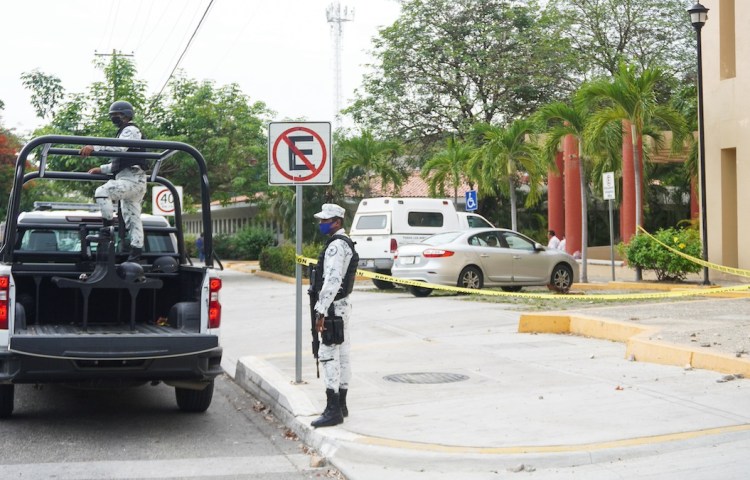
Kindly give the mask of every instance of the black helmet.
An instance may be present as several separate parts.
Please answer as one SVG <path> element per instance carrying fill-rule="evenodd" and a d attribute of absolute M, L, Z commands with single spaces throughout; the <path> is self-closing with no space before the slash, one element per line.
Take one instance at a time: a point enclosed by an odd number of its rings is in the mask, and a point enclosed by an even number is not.
<path fill-rule="evenodd" d="M 173 273 L 177 272 L 179 266 L 178 262 L 175 258 L 168 256 L 162 256 L 155 259 L 152 264 L 151 271 L 155 273 Z"/>
<path fill-rule="evenodd" d="M 133 262 L 126 262 L 121 263 L 117 268 L 117 273 L 119 277 L 127 282 L 136 283 L 144 281 L 145 277 L 143 268 L 140 264 Z"/>
<path fill-rule="evenodd" d="M 133 107 L 129 102 L 125 101 L 116 101 L 112 103 L 109 109 L 109 115 L 111 116 L 112 114 L 119 113 L 131 119 L 135 118 L 134 117 L 134 111 Z"/>

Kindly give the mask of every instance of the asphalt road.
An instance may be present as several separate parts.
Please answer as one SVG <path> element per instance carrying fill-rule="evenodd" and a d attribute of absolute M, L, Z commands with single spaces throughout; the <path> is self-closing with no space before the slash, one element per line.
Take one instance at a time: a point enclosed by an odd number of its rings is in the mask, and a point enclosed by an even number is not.
<path fill-rule="evenodd" d="M 140 479 L 257 479 L 284 480 L 316 478 L 327 470 L 310 468 L 310 457 L 295 436 L 275 420 L 264 407 L 227 377 L 218 377 L 211 407 L 205 414 L 187 414 L 179 411 L 174 400 L 174 389 L 161 384 L 120 390 L 85 390 L 53 385 L 42 386 L 22 385 L 16 387 L 16 409 L 12 418 L 0 423 L 0 472 L 3 479 L 115 479 L 119 478 Z"/>

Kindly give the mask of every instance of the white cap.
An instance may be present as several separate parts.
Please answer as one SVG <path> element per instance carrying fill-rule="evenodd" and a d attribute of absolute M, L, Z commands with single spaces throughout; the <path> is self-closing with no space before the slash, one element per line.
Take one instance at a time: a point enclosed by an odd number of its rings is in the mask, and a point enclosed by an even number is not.
<path fill-rule="evenodd" d="M 320 219 L 328 219 L 336 217 L 344 218 L 345 212 L 344 208 L 340 207 L 339 205 L 333 204 L 323 204 L 321 208 L 321 212 L 315 214 L 314 217 Z"/>

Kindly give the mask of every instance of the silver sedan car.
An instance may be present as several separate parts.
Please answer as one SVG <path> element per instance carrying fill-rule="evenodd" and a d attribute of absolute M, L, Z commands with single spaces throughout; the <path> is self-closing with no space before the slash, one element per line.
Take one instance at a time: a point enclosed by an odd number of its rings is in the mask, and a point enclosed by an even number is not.
<path fill-rule="evenodd" d="M 436 284 L 480 289 L 486 286 L 500 286 L 504 291 L 517 292 L 524 286 L 546 286 L 558 292 L 567 292 L 573 283 L 578 281 L 578 265 L 574 258 L 563 251 L 547 248 L 520 233 L 508 229 L 486 228 L 467 231 L 443 233 L 431 236 L 419 243 L 399 246 L 392 270 L 393 277 Z M 431 288 L 408 286 L 414 296 L 426 296 L 433 292 Z"/>

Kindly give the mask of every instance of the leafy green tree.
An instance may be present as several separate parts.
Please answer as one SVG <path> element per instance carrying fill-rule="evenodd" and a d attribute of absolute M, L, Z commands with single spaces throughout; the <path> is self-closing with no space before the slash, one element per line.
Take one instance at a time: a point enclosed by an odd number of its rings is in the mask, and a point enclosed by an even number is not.
<path fill-rule="evenodd" d="M 211 82 L 178 77 L 170 83 L 168 95 L 151 107 L 151 120 L 159 138 L 184 142 L 198 146 L 208 164 L 209 178 L 213 196 L 226 202 L 230 197 L 248 193 L 252 196 L 255 192 L 267 189 L 267 165 L 265 125 L 271 113 L 263 102 L 254 102 L 235 84 L 218 87 Z M 163 167 L 162 173 L 177 183 L 185 185 L 187 193 L 192 197 L 199 195 L 194 166 L 184 162 L 167 162 Z"/>
<path fill-rule="evenodd" d="M 556 35 L 557 29 L 542 15 L 538 0 L 407 0 L 402 3 L 402 14 L 394 24 L 381 30 L 374 42 L 375 64 L 357 92 L 355 102 L 346 111 L 359 123 L 386 137 L 406 140 L 423 139 L 434 142 L 445 131 L 464 139 L 476 122 L 504 124 L 532 112 L 540 105 L 563 97 L 574 88 L 574 80 L 568 74 L 575 60 L 568 54 L 567 43 Z"/>
<path fill-rule="evenodd" d="M 370 130 L 365 130 L 360 135 L 341 140 L 337 145 L 336 154 L 337 163 L 335 174 L 335 179 L 340 185 L 346 184 L 363 197 L 371 197 L 371 181 L 375 176 L 380 178 L 383 189 L 390 184 L 396 190 L 401 187 L 406 177 L 405 173 L 398 168 L 395 161 L 401 150 L 400 145 L 394 141 L 377 139 Z"/>
<path fill-rule="evenodd" d="M 32 91 L 31 99 L 31 103 L 35 110 L 37 116 L 43 119 L 49 117 L 54 117 L 56 108 L 60 105 L 64 98 L 65 93 L 61 81 L 57 76 L 41 72 L 37 69 L 30 72 L 26 72 L 21 75 L 22 84 Z"/>
<path fill-rule="evenodd" d="M 668 67 L 682 77 L 687 77 L 694 66 L 694 34 L 686 12 L 688 4 L 683 0 L 550 0 L 547 7 L 550 17 L 558 17 L 558 24 L 566 27 L 560 32 L 570 44 L 584 74 L 590 77 L 604 74 L 615 75 L 623 61 L 637 64 L 641 70 L 656 67 Z"/>
<path fill-rule="evenodd" d="M 458 188 L 468 180 L 466 170 L 473 151 L 473 146 L 455 139 L 454 137 L 449 137 L 446 141 L 445 147 L 434 154 L 422 167 L 422 177 L 426 179 L 432 196 L 440 195 L 445 196 L 446 185 L 453 190 L 454 204 L 458 205 Z"/>
<path fill-rule="evenodd" d="M 4 219 L 7 211 L 7 203 L 13 183 L 15 167 L 16 156 L 21 147 L 20 139 L 11 132 L 0 125 L 0 199 L 3 199 L 0 203 L 0 218 Z"/>
<path fill-rule="evenodd" d="M 525 139 L 535 132 L 531 120 L 521 119 L 515 121 L 505 128 L 487 124 L 479 124 L 474 127 L 481 145 L 476 149 L 468 165 L 469 175 L 478 182 L 480 195 L 502 195 L 510 198 L 512 230 L 517 230 L 517 204 L 516 189 L 521 185 L 521 179 L 525 174 L 529 175 L 530 192 L 526 199 L 527 205 L 533 205 L 540 197 L 536 182 L 542 177 L 541 168 L 547 169 L 547 164 L 540 161 L 541 156 L 535 143 Z"/>
<path fill-rule="evenodd" d="M 667 128 L 673 132 L 672 148 L 676 151 L 680 149 L 686 134 L 685 120 L 678 112 L 668 105 L 658 103 L 656 94 L 659 83 L 667 80 L 667 74 L 663 69 L 657 68 L 646 69 L 639 73 L 636 67 L 622 64 L 617 74 L 611 80 L 605 79 L 592 82 L 581 88 L 581 96 L 591 105 L 595 105 L 585 136 L 592 144 L 604 135 L 605 131 L 612 123 L 626 121 L 630 124 L 633 150 L 634 181 L 635 189 L 635 222 L 636 228 L 642 224 L 641 178 L 643 173 L 640 167 L 642 155 L 639 145 L 639 139 L 645 134 L 660 142 L 661 138 L 658 132 Z M 627 235 L 635 232 L 623 232 Z"/>

